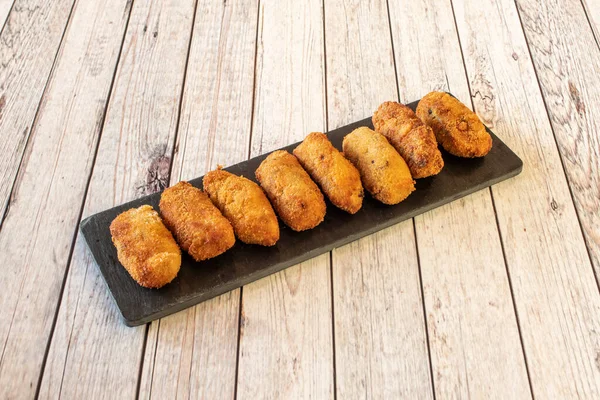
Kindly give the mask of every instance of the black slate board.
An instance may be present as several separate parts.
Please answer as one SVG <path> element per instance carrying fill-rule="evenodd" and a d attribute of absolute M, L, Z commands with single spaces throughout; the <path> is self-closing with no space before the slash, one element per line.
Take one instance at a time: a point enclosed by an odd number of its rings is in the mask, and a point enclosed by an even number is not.
<path fill-rule="evenodd" d="M 111 241 L 109 225 L 118 214 L 128 209 L 149 203 L 157 210 L 161 193 L 156 193 L 121 205 L 91 216 L 82 221 L 80 228 L 87 243 L 128 326 L 135 326 L 166 316 L 227 292 L 395 224 L 462 197 L 516 175 L 522 171 L 522 161 L 504 143 L 488 130 L 493 139 L 493 148 L 487 156 L 477 159 L 464 159 L 442 152 L 445 164 L 441 173 L 434 177 L 417 180 L 416 189 L 406 200 L 396 206 L 388 206 L 378 202 L 366 194 L 362 208 L 354 215 L 350 215 L 327 203 L 327 213 L 324 221 L 314 229 L 298 233 L 281 224 L 281 234 L 279 242 L 272 248 L 244 244 L 238 240 L 234 247 L 219 257 L 198 263 L 183 251 L 181 270 L 173 282 L 158 290 L 146 289 L 138 285 L 118 262 L 116 250 Z M 268 153 L 224 169 L 254 180 L 254 172 Z M 336 147 L 340 150 L 343 137 L 357 127 L 364 126 L 374 127 L 368 118 L 329 132 L 328 137 Z M 189 181 L 195 186 L 202 188 L 202 177 Z M 291 152 L 299 143 L 282 148 Z M 414 110 L 418 101 L 407 105 Z"/>

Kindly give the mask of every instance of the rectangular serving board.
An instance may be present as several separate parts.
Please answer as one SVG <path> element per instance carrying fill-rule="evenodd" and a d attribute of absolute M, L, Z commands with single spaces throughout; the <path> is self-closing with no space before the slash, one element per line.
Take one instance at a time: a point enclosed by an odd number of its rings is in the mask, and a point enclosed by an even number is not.
<path fill-rule="evenodd" d="M 389 206 L 376 201 L 366 193 L 362 208 L 354 215 L 346 214 L 327 201 L 327 211 L 324 221 L 314 229 L 302 232 L 294 232 L 280 222 L 281 233 L 279 242 L 271 248 L 244 244 L 238 240 L 232 249 L 213 259 L 197 263 L 184 252 L 180 272 L 175 280 L 161 289 L 146 289 L 136 283 L 118 261 L 116 250 L 112 243 L 109 228 L 113 219 L 123 211 L 146 204 L 151 204 L 157 211 L 161 193 L 155 193 L 90 216 L 81 222 L 80 228 L 91 252 L 127 325 L 132 326 L 143 324 L 179 311 L 237 288 L 408 219 L 519 174 L 523 164 L 519 157 L 488 129 L 493 139 L 493 146 L 489 154 L 482 158 L 474 159 L 459 158 L 442 151 L 445 166 L 438 176 L 417 180 L 416 189 L 407 199 L 397 205 Z M 373 127 L 370 117 L 326 133 L 334 146 L 341 150 L 342 138 L 356 128 L 362 126 Z M 230 172 L 255 180 L 254 172 L 268 153 L 226 168 Z M 202 188 L 202 177 L 189 181 L 196 187 Z M 290 152 L 300 143 L 296 143 L 282 148 Z M 407 105 L 414 110 L 418 101 Z"/>

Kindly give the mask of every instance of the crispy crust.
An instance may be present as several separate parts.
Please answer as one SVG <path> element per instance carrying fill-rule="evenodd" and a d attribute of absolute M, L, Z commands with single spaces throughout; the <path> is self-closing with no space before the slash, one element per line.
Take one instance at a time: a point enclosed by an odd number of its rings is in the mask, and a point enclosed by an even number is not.
<path fill-rule="evenodd" d="M 407 106 L 394 102 L 383 102 L 373 115 L 372 120 L 376 131 L 384 135 L 405 160 L 408 165 L 413 178 L 418 179 L 438 174 L 444 166 L 443 160 L 434 134 L 431 128 L 423 124 L 413 111 Z"/>
<path fill-rule="evenodd" d="M 364 187 L 378 200 L 386 204 L 398 204 L 414 191 L 414 181 L 411 176 L 410 171 L 406 163 L 384 136 L 366 127 L 359 127 L 345 137 L 343 141 L 343 150 L 345 155 L 359 170 Z"/>
<path fill-rule="evenodd" d="M 276 215 L 263 190 L 255 183 L 243 177 L 235 175 L 223 170 L 219 169 L 207 173 L 203 179 L 204 190 L 233 226 L 236 235 L 243 243 L 273 246 L 279 240 L 280 232 Z"/>
<path fill-rule="evenodd" d="M 197 261 L 205 260 L 218 256 L 233 246 L 235 242 L 234 232 L 230 223 L 213 204 L 205 193 L 186 182 L 182 181 L 164 191 L 160 201 L 160 211 L 166 225 L 174 234 L 182 249 L 186 251 Z"/>
<path fill-rule="evenodd" d="M 157 212 L 150 205 L 144 205 L 138 208 L 131 209 L 120 214 L 111 222 L 110 229 L 113 243 L 117 250 L 118 259 L 136 282 L 143 287 L 152 288 L 159 288 L 169 283 L 177 276 L 181 263 L 181 252 L 171 233 L 162 222 Z"/>
<path fill-rule="evenodd" d="M 293 153 L 298 159 L 300 163 L 313 179 L 317 182 L 324 193 L 335 206 L 351 214 L 355 213 L 361 208 L 364 195 L 359 172 L 331 143 L 325 134 L 318 132 L 313 132 L 308 135 L 301 144 L 294 149 Z"/>
<path fill-rule="evenodd" d="M 416 114 L 424 123 L 432 128 L 437 140 L 447 152 L 457 156 L 471 158 L 485 156 L 492 148 L 492 139 L 477 115 L 454 97 L 444 92 L 431 92 L 422 98 L 418 105 Z"/>
<path fill-rule="evenodd" d="M 256 177 L 262 186 L 282 221 L 292 229 L 296 231 L 301 231 L 314 228 L 323 221 L 326 211 L 324 198 L 318 187 L 313 181 L 294 156 L 286 151 L 278 150 L 269 155 L 256 170 Z"/>

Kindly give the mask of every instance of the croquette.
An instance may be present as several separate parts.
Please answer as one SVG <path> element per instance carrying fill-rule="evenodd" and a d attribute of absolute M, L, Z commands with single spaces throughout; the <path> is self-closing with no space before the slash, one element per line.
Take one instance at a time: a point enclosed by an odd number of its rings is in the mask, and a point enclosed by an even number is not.
<path fill-rule="evenodd" d="M 293 153 L 298 159 L 301 165 L 318 184 L 323 192 L 335 206 L 351 214 L 355 213 L 361 208 L 364 195 L 359 172 L 343 154 L 332 145 L 325 134 L 318 132 L 313 132 L 308 135 L 301 144 L 294 149 Z"/>
<path fill-rule="evenodd" d="M 204 190 L 213 202 L 230 222 L 238 239 L 247 244 L 256 244 L 266 246 L 272 246 L 278 241 L 280 234 L 277 218 L 273 209 L 263 190 L 254 182 L 246 178 L 238 176 L 219 168 L 206 174 L 203 179 Z"/>
<path fill-rule="evenodd" d="M 218 256 L 233 246 L 235 242 L 234 232 L 230 223 L 215 206 L 204 192 L 185 181 L 182 181 L 167 189 L 162 193 L 159 206 L 161 214 L 166 225 L 174 234 L 181 248 L 186 251 L 197 261 L 205 260 Z"/>
<path fill-rule="evenodd" d="M 438 174 L 444 166 L 442 156 L 438 148 L 438 144 L 432 129 L 424 124 L 409 107 L 396 102 L 389 101 L 381 104 L 374 114 L 372 119 L 375 130 L 385 136 L 406 162 L 414 179 L 423 178 Z"/>
<path fill-rule="evenodd" d="M 456 156 L 470 158 L 486 156 L 492 148 L 492 138 L 476 114 L 454 97 L 445 92 L 431 92 L 422 98 L 418 105 L 416 114 L 424 123 L 432 128 L 437 140 L 445 150 Z"/>
<path fill-rule="evenodd" d="M 158 214 L 150 205 L 144 205 L 137 208 L 132 208 L 118 215 L 112 222 L 110 226 L 110 231 L 113 243 L 117 250 L 118 259 L 134 280 L 140 285 L 147 288 L 159 288 L 171 282 L 178 274 L 181 264 L 181 252 L 170 231 L 165 227 Z"/>
<path fill-rule="evenodd" d="M 316 184 L 302 167 L 296 157 L 286 151 L 279 150 L 270 154 L 260 165 L 256 171 L 256 178 L 261 185 L 282 221 L 293 230 L 302 231 L 314 228 L 323 221 L 326 211 L 326 206 L 323 195 Z"/>
<path fill-rule="evenodd" d="M 384 136 L 366 127 L 359 127 L 343 138 L 343 149 L 345 156 L 358 168 L 364 188 L 376 199 L 383 203 L 391 205 L 399 203 L 408 197 L 415 189 L 413 180 L 409 169 L 405 161 Z"/>

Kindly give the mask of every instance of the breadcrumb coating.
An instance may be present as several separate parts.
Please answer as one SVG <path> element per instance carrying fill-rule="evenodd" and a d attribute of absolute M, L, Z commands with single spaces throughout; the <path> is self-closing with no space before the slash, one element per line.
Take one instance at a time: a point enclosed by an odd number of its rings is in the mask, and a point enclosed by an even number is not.
<path fill-rule="evenodd" d="M 470 158 L 486 156 L 492 148 L 492 139 L 477 115 L 457 99 L 447 93 L 441 92 L 431 92 L 422 98 L 418 105 L 416 114 L 424 123 L 432 128 L 437 140 L 445 150 L 456 156 Z"/>
<path fill-rule="evenodd" d="M 203 179 L 204 190 L 210 198 L 232 225 L 238 239 L 247 244 L 256 244 L 266 246 L 273 246 L 279 240 L 280 232 L 276 215 L 263 190 L 254 182 L 246 178 L 232 174 L 223 170 L 219 168 L 206 174 Z"/>
<path fill-rule="evenodd" d="M 438 144 L 432 129 L 424 124 L 409 107 L 396 102 L 387 101 L 381 104 L 374 114 L 372 119 L 375 130 L 385 136 L 404 159 L 408 165 L 413 179 L 423 178 L 438 174 L 444 166 L 442 156 L 438 148 Z"/>
<path fill-rule="evenodd" d="M 361 208 L 364 195 L 359 172 L 343 154 L 333 146 L 324 133 L 314 132 L 308 135 L 301 144 L 296 147 L 293 152 L 303 167 L 335 206 L 351 214 L 355 213 Z"/>
<path fill-rule="evenodd" d="M 376 199 L 383 203 L 391 205 L 399 203 L 408 197 L 415 189 L 413 180 L 409 169 L 405 161 L 384 136 L 366 127 L 359 127 L 343 138 L 343 151 L 347 158 L 356 166 L 360 173 L 363 185 Z"/>
<path fill-rule="evenodd" d="M 270 154 L 260 165 L 256 171 L 256 177 L 267 194 L 278 215 L 287 226 L 296 231 L 302 231 L 314 228 L 323 221 L 326 211 L 326 206 L 323 195 L 316 184 L 311 179 L 307 172 L 303 169 L 296 157 L 286 151 L 279 150 Z"/>
<path fill-rule="evenodd" d="M 159 288 L 171 282 L 178 274 L 181 263 L 181 252 L 171 233 L 165 226 L 156 211 L 150 205 L 144 205 L 138 208 L 133 208 L 120 214 L 111 222 L 110 229 L 113 243 L 117 250 L 118 259 L 135 281 L 140 285 L 147 288 Z"/>
<path fill-rule="evenodd" d="M 161 214 L 166 225 L 174 234 L 182 249 L 186 251 L 197 261 L 205 260 L 218 256 L 232 247 L 235 242 L 234 232 L 230 223 L 215 206 L 204 192 L 185 181 L 182 181 L 167 189 L 162 193 L 159 206 Z"/>

